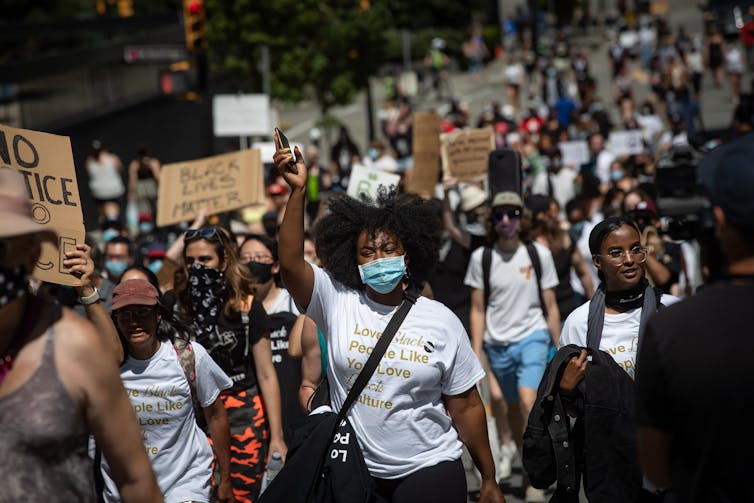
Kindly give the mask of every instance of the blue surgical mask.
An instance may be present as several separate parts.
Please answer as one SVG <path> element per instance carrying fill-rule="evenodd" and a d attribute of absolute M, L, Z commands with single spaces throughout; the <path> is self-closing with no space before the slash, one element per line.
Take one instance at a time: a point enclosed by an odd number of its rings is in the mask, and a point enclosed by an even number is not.
<path fill-rule="evenodd" d="M 378 151 L 376 148 L 372 147 L 371 146 L 368 150 L 368 156 L 373 160 L 377 160 L 378 156 Z"/>
<path fill-rule="evenodd" d="M 105 229 L 107 230 L 103 231 L 102 236 L 104 243 L 108 242 L 112 239 L 119 236 L 120 235 L 119 231 L 112 229 Z"/>
<path fill-rule="evenodd" d="M 394 290 L 406 273 L 404 255 L 374 260 L 362 265 L 358 266 L 360 275 L 362 282 L 380 294 L 386 294 Z"/>
<path fill-rule="evenodd" d="M 154 224 L 150 222 L 140 222 L 139 225 L 139 232 L 142 234 L 147 234 L 151 233 L 154 229 Z"/>
<path fill-rule="evenodd" d="M 612 181 L 616 182 L 621 180 L 623 177 L 623 173 L 619 170 L 614 170 L 612 171 L 611 172 L 611 177 Z"/>
<path fill-rule="evenodd" d="M 124 273 L 128 266 L 127 262 L 116 260 L 107 260 L 105 263 L 105 268 L 111 277 L 110 279 L 116 279 L 120 277 Z"/>
<path fill-rule="evenodd" d="M 163 265 L 163 260 L 159 259 L 157 259 L 150 262 L 149 261 L 148 267 L 153 273 L 157 274 L 161 269 Z"/>

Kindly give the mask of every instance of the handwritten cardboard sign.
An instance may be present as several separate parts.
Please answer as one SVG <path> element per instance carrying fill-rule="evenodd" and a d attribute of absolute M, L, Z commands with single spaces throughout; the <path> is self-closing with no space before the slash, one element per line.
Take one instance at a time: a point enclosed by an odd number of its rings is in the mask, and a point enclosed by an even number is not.
<path fill-rule="evenodd" d="M 413 166 L 408 188 L 409 192 L 432 196 L 437 182 L 440 165 L 440 118 L 438 114 L 433 112 L 419 112 L 414 115 L 412 144 Z"/>
<path fill-rule="evenodd" d="M 578 167 L 589 162 L 590 156 L 587 141 L 581 140 L 577 141 L 560 142 L 558 145 L 561 155 L 562 164 L 565 166 L 574 166 Z"/>
<path fill-rule="evenodd" d="M 442 161 L 443 170 L 445 174 L 455 177 L 459 182 L 484 180 L 487 175 L 488 155 L 495 147 L 493 128 L 483 128 L 449 133 L 445 133 L 440 136 Z"/>
<path fill-rule="evenodd" d="M 378 194 L 379 187 L 384 186 L 387 190 L 392 186 L 397 187 L 400 180 L 399 175 L 371 169 L 363 166 L 358 165 L 353 167 L 349 180 L 347 193 L 350 197 L 360 200 L 364 195 L 370 199 L 375 200 Z"/>
<path fill-rule="evenodd" d="M 608 138 L 606 148 L 611 152 L 617 156 L 636 154 L 640 154 L 645 150 L 641 131 L 637 130 L 630 130 L 626 131 L 619 131 L 611 132 Z"/>
<path fill-rule="evenodd" d="M 251 149 L 200 159 L 165 165 L 161 171 L 158 197 L 157 226 L 164 226 L 194 219 L 198 211 L 203 208 L 212 214 L 225 212 L 264 201 L 264 191 L 263 170 L 259 150 Z"/>
<path fill-rule="evenodd" d="M 51 227 L 59 234 L 57 247 L 47 242 L 43 244 L 41 255 L 33 272 L 33 276 L 44 281 L 71 286 L 79 285 L 80 281 L 68 273 L 62 263 L 65 252 L 73 250 L 77 244 L 84 243 L 85 231 L 79 191 L 70 142 L 68 137 L 0 125 L 0 168 L 8 168 L 15 169 L 23 175 L 30 200 L 32 201 L 32 217 L 37 223 Z"/>

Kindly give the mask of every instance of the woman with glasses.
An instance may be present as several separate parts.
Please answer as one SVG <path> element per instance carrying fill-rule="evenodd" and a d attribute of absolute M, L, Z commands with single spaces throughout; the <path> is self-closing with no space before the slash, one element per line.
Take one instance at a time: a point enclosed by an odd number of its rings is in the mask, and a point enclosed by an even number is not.
<path fill-rule="evenodd" d="M 488 443 L 485 410 L 475 384 L 485 374 L 472 351 L 465 331 L 459 319 L 445 305 L 419 296 L 403 322 L 371 379 L 347 414 L 379 496 L 389 503 L 466 503 L 466 482 L 461 456 L 462 440 L 468 447 L 483 476 L 480 499 L 481 503 L 501 503 L 505 500 L 496 483 L 494 464 Z M 304 212 L 306 201 L 307 169 L 298 149 L 294 165 L 291 150 L 278 149 L 274 157 L 275 165 L 292 189 L 281 227 L 280 238 L 281 277 L 294 299 L 323 330 L 327 341 L 328 362 L 327 369 L 331 407 L 338 410 L 383 331 L 404 299 L 404 291 L 411 286 L 421 288 L 437 263 L 440 226 L 438 207 L 416 196 L 397 196 L 382 189 L 375 204 L 368 204 L 342 195 L 329 200 L 329 213 L 320 219 L 315 230 L 316 246 L 324 268 L 311 266 L 304 258 Z"/>
<path fill-rule="evenodd" d="M 220 394 L 227 411 L 231 435 L 231 475 L 235 499 L 239 502 L 253 502 L 258 497 L 263 472 L 273 453 L 278 452 L 284 460 L 287 448 L 283 438 L 278 380 L 272 361 L 269 327 L 269 319 L 261 303 L 254 296 L 257 283 L 247 267 L 241 264 L 225 230 L 217 227 L 206 227 L 187 231 L 184 235 L 185 247 L 183 251 L 184 268 L 176 277 L 174 293 L 178 317 L 190 324 L 196 335 L 196 340 L 201 343 L 219 366 L 233 380 L 233 388 Z"/>
<path fill-rule="evenodd" d="M 598 288 L 604 293 L 596 300 L 604 303 L 604 321 L 599 349 L 608 352 L 618 364 L 633 378 L 635 373 L 640 319 L 645 291 L 649 284 L 645 276 L 644 264 L 647 260 L 647 249 L 642 245 L 640 232 L 635 222 L 627 217 L 611 217 L 596 225 L 589 237 L 589 248 L 601 282 Z M 593 299 L 573 311 L 565 321 L 561 335 L 559 347 L 571 344 L 583 347 L 587 346 L 588 317 Z M 571 361 L 565 371 L 561 383 L 561 392 L 567 395 L 574 393 L 576 386 L 583 378 L 583 370 L 586 365 L 586 351 L 583 359 Z M 677 298 L 663 294 L 660 301 L 664 306 L 676 302 Z"/>
<path fill-rule="evenodd" d="M 508 406 L 507 418 L 514 438 L 501 446 L 501 464 L 507 465 L 512 462 L 522 441 L 524 427 L 535 400 L 538 387 L 546 366 L 550 342 L 556 345 L 560 334 L 560 318 L 554 289 L 559 282 L 551 252 L 544 246 L 536 242 L 524 244 L 520 237 L 524 205 L 519 193 L 507 191 L 494 195 L 489 223 L 490 241 L 495 242 L 492 248 L 480 247 L 472 253 L 464 282 L 471 287 L 470 329 L 474 351 L 479 355 L 484 347 L 491 369 L 499 383 Z M 527 487 L 527 502 L 540 500 L 545 496 L 535 488 Z"/>
<path fill-rule="evenodd" d="M 276 369 L 281 392 L 281 405 L 283 428 L 287 441 L 290 434 L 290 426 L 305 415 L 299 404 L 298 396 L 302 378 L 302 361 L 289 355 L 288 346 L 291 339 L 301 339 L 302 330 L 309 330 L 310 338 L 317 339 L 317 329 L 313 321 L 300 313 L 287 289 L 277 285 L 277 278 L 280 268 L 278 257 L 278 245 L 275 240 L 263 235 L 249 235 L 239 248 L 239 257 L 242 264 L 246 265 L 257 283 L 256 298 L 263 306 L 269 317 L 269 329 L 273 363 Z"/>
<path fill-rule="evenodd" d="M 642 245 L 640 232 L 636 223 L 627 216 L 607 218 L 595 226 L 589 236 L 589 247 L 601 281 L 592 299 L 572 312 L 565 321 L 560 340 L 560 347 L 571 344 L 586 348 L 588 344 L 588 333 L 591 329 L 599 332 L 599 328 L 590 317 L 590 313 L 604 312 L 598 346 L 600 350 L 610 355 L 621 368 L 634 380 L 636 369 L 636 358 L 642 321 L 642 312 L 645 308 L 645 297 L 652 288 L 645 276 L 644 265 L 647 259 L 647 249 Z M 583 349 L 578 357 L 572 358 L 565 366 L 559 384 L 559 392 L 566 402 L 573 404 L 573 400 L 580 397 L 578 386 L 585 377 L 586 369 L 589 362 L 587 349 Z M 656 495 L 656 489 L 645 484 L 637 501 L 642 502 L 661 501 L 661 495 Z M 654 289 L 654 309 L 660 308 L 658 302 L 666 306 L 676 302 L 678 298 L 663 294 L 659 289 Z M 629 403 L 633 404 L 633 397 L 623 397 Z M 583 441 L 588 445 L 590 440 L 588 436 Z M 567 405 L 572 411 L 576 408 L 571 405 Z"/>
<path fill-rule="evenodd" d="M 225 410 L 219 398 L 221 391 L 232 387 L 232 382 L 198 343 L 192 344 L 195 381 L 190 382 L 170 339 L 178 334 L 178 329 L 162 316 L 159 293 L 155 287 L 144 279 L 130 279 L 120 283 L 113 291 L 112 316 L 124 349 L 125 357 L 120 368 L 121 378 L 140 426 L 143 442 L 166 502 L 209 502 L 210 498 L 213 454 L 206 435 L 198 425 L 196 420 L 205 420 L 218 452 L 221 475 L 218 491 L 218 501 L 232 501 L 233 497 L 229 472 L 228 425 Z M 101 465 L 105 483 L 104 496 L 106 501 L 120 501 L 120 496 L 114 483 L 108 461 L 104 458 Z M 194 398 L 201 409 L 202 418 L 195 417 Z"/>

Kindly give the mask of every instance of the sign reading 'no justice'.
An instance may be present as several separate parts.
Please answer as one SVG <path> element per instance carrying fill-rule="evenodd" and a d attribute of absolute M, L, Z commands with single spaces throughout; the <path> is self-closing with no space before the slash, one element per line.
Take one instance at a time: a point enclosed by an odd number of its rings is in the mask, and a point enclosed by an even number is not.
<path fill-rule="evenodd" d="M 0 125 L 0 168 L 14 169 L 23 175 L 29 197 L 32 203 L 32 217 L 37 223 L 51 227 L 58 233 L 57 249 L 53 244 L 46 242 L 42 245 L 42 252 L 32 275 L 44 281 L 73 286 L 80 284 L 79 280 L 70 274 L 63 265 L 64 253 L 75 249 L 75 245 L 84 243 L 85 231 L 78 186 L 70 142 L 68 137 Z"/>

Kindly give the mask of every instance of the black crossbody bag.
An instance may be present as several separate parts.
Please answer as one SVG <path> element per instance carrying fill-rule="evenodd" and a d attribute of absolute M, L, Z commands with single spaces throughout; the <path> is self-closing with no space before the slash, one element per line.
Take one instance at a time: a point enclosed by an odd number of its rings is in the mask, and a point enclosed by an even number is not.
<path fill-rule="evenodd" d="M 367 468 L 353 428 L 347 418 L 348 412 L 372 376 L 390 343 L 419 295 L 418 290 L 411 288 L 404 292 L 404 300 L 389 322 L 337 414 L 332 412 L 309 415 L 300 427 L 295 429 L 285 465 L 260 497 L 259 503 L 370 503 L 375 501 L 374 484 Z"/>

